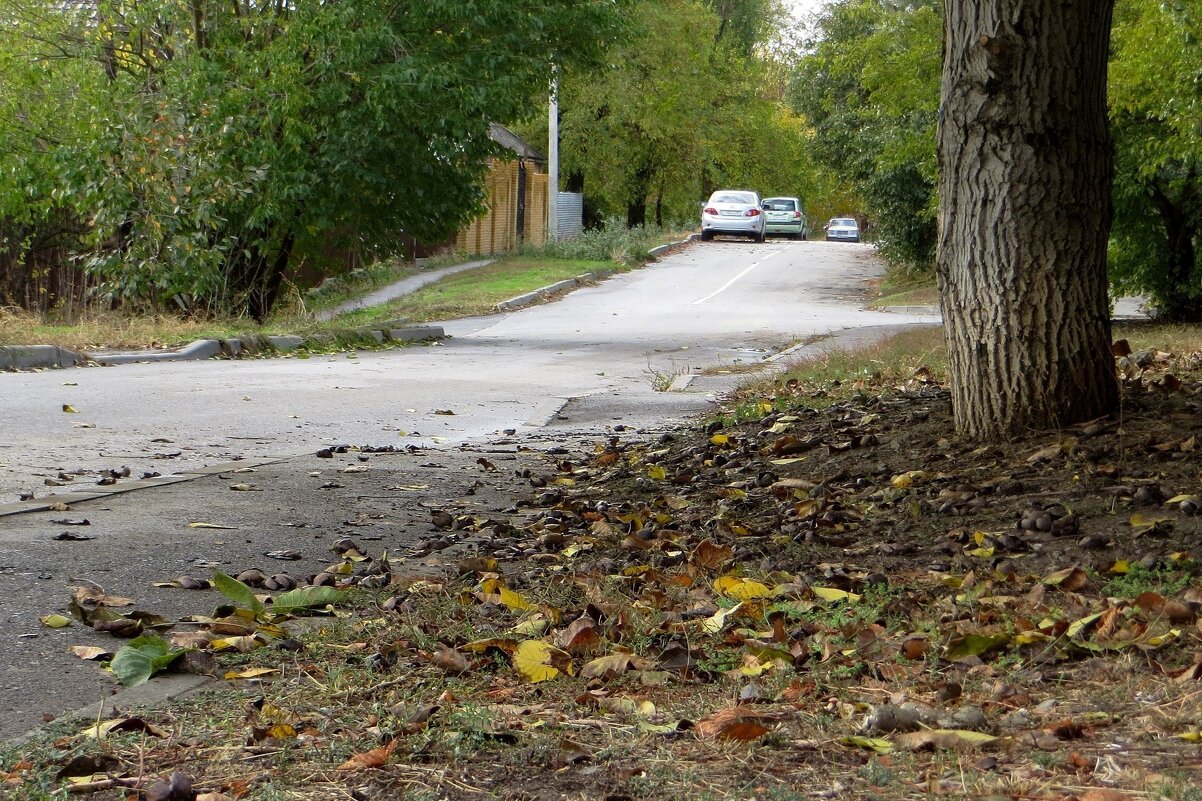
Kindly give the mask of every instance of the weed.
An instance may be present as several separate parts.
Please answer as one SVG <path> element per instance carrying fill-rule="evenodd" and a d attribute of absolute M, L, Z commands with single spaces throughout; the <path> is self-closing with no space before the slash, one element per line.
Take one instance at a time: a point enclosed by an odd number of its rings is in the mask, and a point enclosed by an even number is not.
<path fill-rule="evenodd" d="M 1134 599 L 1145 592 L 1156 592 L 1168 597 L 1182 592 L 1192 581 L 1191 571 L 1168 568 L 1149 568 L 1137 563 L 1130 566 L 1128 572 L 1111 578 L 1101 589 L 1106 596 L 1128 599 Z"/>

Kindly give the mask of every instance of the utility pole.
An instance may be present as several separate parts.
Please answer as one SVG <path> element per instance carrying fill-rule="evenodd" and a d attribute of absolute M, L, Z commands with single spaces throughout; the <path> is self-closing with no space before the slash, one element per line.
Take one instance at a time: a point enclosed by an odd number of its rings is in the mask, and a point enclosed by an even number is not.
<path fill-rule="evenodd" d="M 548 215 L 547 236 L 548 241 L 552 242 L 558 239 L 558 206 L 559 160 L 558 103 L 558 68 L 553 66 L 549 102 L 548 125 L 548 194 L 547 211 Z"/>

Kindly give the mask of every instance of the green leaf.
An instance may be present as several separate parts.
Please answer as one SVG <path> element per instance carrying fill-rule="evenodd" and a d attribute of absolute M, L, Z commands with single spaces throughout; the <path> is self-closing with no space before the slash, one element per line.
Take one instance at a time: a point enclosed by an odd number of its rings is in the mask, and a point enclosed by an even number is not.
<path fill-rule="evenodd" d="M 978 657 L 995 650 L 1002 648 L 1011 642 L 1010 636 L 1005 634 L 989 635 L 969 634 L 952 640 L 948 644 L 945 656 L 952 661 L 974 656 Z"/>
<path fill-rule="evenodd" d="M 295 589 L 284 593 L 274 598 L 271 609 L 274 614 L 289 614 L 299 610 L 318 608 L 334 604 L 342 603 L 346 597 L 346 593 L 328 586 L 310 586 Z"/>
<path fill-rule="evenodd" d="M 886 754 L 893 750 L 894 746 L 892 742 L 883 738 L 876 738 L 861 736 L 848 736 L 840 739 L 839 743 L 845 745 L 863 749 L 871 750 L 879 754 Z"/>
<path fill-rule="evenodd" d="M 240 608 L 248 610 L 256 614 L 262 614 L 265 610 L 264 604 L 258 599 L 251 587 L 220 571 L 214 571 L 214 586 L 224 595 Z"/>
<path fill-rule="evenodd" d="M 108 667 L 124 686 L 130 687 L 142 684 L 155 674 L 167 668 L 177 659 L 185 653 L 184 649 L 172 647 L 168 642 L 155 635 L 142 635 L 132 640 L 118 651 Z"/>

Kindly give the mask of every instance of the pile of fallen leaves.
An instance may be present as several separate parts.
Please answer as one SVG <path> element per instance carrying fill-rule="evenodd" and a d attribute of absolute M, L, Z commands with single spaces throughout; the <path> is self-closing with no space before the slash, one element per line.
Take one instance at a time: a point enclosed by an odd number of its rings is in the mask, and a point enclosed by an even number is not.
<path fill-rule="evenodd" d="M 0 764 L 0 776 L 24 798 L 52 797 L 64 787 L 110 799 L 132 791 L 156 801 L 292 798 L 915 798 L 932 796 L 1098 801 L 1202 798 L 1197 779 L 1202 760 L 1202 566 L 1197 549 L 1202 488 L 1196 452 L 1202 393 L 1193 362 L 1157 353 L 1125 354 L 1118 362 L 1126 389 L 1122 416 L 986 448 L 953 439 L 946 391 L 924 370 L 899 384 L 822 388 L 782 382 L 761 404 L 761 419 L 673 432 L 650 442 L 612 435 L 586 446 L 546 451 L 519 505 L 485 514 L 434 513 L 421 564 L 338 542 L 336 563 L 287 596 L 262 593 L 265 576 L 216 577 L 229 604 L 165 647 L 183 652 L 237 652 L 222 668 L 232 687 L 177 706 L 67 734 Z M 86 589 L 80 609 L 108 608 Z"/>

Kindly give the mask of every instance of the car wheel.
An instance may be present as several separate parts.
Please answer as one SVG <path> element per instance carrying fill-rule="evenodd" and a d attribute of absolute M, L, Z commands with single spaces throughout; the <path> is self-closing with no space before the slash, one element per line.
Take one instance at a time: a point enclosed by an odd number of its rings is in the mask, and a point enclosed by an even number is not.
<path fill-rule="evenodd" d="M 766 233 L 763 229 L 754 237 L 754 241 L 760 243 L 764 243 L 766 240 Z"/>
<path fill-rule="evenodd" d="M 714 235 L 712 231 L 703 231 L 701 234 L 701 239 L 704 241 L 711 241 Z"/>

